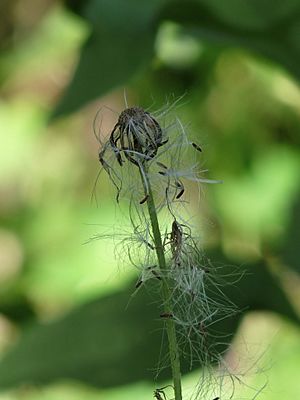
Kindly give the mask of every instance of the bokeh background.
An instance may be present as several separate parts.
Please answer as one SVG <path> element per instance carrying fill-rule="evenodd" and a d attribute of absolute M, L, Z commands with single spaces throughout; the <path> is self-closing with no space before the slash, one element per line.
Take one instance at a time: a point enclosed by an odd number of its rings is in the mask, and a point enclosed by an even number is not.
<path fill-rule="evenodd" d="M 209 177 L 224 180 L 224 185 L 212 185 L 203 189 L 197 215 L 205 250 L 212 262 L 237 267 L 244 277 L 226 293 L 242 310 L 230 324 L 220 326 L 232 339 L 226 355 L 228 363 L 239 364 L 244 372 L 252 359 L 257 367 L 246 383 L 256 388 L 268 383 L 258 398 L 264 400 L 300 397 L 300 338 L 299 329 L 300 181 L 299 177 L 300 75 L 300 4 L 298 0 L 277 1 L 193 0 L 183 2 L 172 0 L 70 0 L 63 2 L 47 0 L 5 0 L 0 5 L 0 270 L 0 400 L 120 399 L 151 398 L 153 389 L 163 382 L 153 383 L 153 370 L 159 357 L 160 338 L 153 303 L 145 291 L 127 306 L 136 278 L 136 271 L 115 258 L 115 239 L 88 241 L 95 235 L 105 234 L 112 227 L 126 231 L 119 208 L 115 205 L 113 188 L 104 174 L 97 182 L 99 145 L 93 131 L 93 121 L 98 110 L 109 116 L 101 126 L 101 134 L 108 134 L 120 111 L 125 108 L 124 90 L 129 104 L 155 110 L 183 96 L 176 111 L 178 117 L 189 127 L 190 135 L 204 148 L 199 160 L 209 171 Z M 242 385 L 237 385 L 235 398 L 251 398 L 254 394 Z M 185 373 L 184 385 L 191 388 L 200 371 Z"/>

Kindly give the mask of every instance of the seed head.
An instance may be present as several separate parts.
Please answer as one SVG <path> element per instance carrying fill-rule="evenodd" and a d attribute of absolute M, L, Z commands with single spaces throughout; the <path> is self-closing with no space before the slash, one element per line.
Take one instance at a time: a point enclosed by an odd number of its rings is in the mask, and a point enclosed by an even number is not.
<path fill-rule="evenodd" d="M 110 136 L 110 144 L 121 167 L 124 162 L 121 155 L 124 154 L 127 160 L 138 166 L 148 160 L 150 160 L 157 154 L 158 148 L 167 142 L 167 140 L 163 140 L 163 133 L 159 124 L 151 114 L 138 107 L 132 107 L 124 110 L 120 115 L 118 121 L 113 130 Z"/>

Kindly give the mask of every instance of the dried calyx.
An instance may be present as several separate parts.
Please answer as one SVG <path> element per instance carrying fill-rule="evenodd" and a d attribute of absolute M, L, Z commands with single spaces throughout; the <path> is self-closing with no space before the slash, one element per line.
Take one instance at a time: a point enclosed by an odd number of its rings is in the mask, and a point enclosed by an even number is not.
<path fill-rule="evenodd" d="M 109 141 L 111 147 L 119 164 L 122 166 L 125 160 L 121 157 L 123 153 L 127 160 L 138 166 L 145 161 L 150 160 L 157 154 L 158 148 L 164 145 L 169 140 L 163 138 L 163 132 L 159 124 L 151 114 L 138 107 L 132 107 L 124 110 L 120 115 L 118 120 L 111 133 Z M 103 163 L 104 149 L 99 156 L 101 164 Z"/>

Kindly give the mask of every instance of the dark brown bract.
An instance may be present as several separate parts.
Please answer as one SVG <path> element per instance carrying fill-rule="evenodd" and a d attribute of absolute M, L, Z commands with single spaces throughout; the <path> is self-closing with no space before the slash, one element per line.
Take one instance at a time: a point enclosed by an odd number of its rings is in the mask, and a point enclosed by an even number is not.
<path fill-rule="evenodd" d="M 158 148 L 165 144 L 168 140 L 163 140 L 163 133 L 159 124 L 151 114 L 138 107 L 133 107 L 124 110 L 120 115 L 118 120 L 111 133 L 109 141 L 111 147 L 114 152 L 118 162 L 121 166 L 124 163 L 123 154 L 127 160 L 138 166 L 145 162 L 150 160 L 157 154 Z M 104 152 L 102 150 L 102 157 L 104 156 Z"/>

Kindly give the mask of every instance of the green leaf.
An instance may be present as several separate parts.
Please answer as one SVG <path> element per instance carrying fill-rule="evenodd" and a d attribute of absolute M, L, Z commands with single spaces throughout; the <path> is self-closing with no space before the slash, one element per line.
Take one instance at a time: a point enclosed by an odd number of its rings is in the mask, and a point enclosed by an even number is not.
<path fill-rule="evenodd" d="M 245 29 L 255 31 L 270 29 L 273 26 L 288 18 L 296 12 L 299 12 L 299 0 L 288 0 L 283 2 L 282 0 L 254 0 L 248 1 L 232 0 L 228 0 L 225 2 L 218 0 L 197 0 L 197 2 L 206 6 L 209 11 L 215 15 L 220 20 L 235 28 Z"/>
<path fill-rule="evenodd" d="M 299 42 L 300 24 L 300 3 L 290 0 L 276 10 L 274 2 L 265 0 L 258 5 L 258 1 L 245 3 L 234 0 L 225 3 L 215 0 L 211 2 L 207 0 L 188 1 L 183 7 L 182 2 L 177 1 L 165 7 L 160 17 L 164 19 L 170 19 L 179 23 L 188 28 L 189 32 L 203 41 L 220 46 L 222 48 L 229 47 L 244 48 L 273 61 L 280 64 L 300 80 L 300 46 Z"/>
<path fill-rule="evenodd" d="M 60 320 L 45 325 L 35 324 L 25 332 L 17 346 L 6 356 L 0 365 L 0 384 L 1 388 L 14 386 L 26 382 L 42 384 L 65 378 L 77 379 L 89 384 L 97 386 L 113 386 L 116 382 L 123 384 L 139 379 L 149 379 L 153 375 L 150 371 L 156 364 L 160 346 L 159 317 L 159 310 L 154 306 L 147 306 L 150 300 L 145 293 L 137 300 L 132 301 L 127 311 L 126 306 L 130 298 L 129 291 L 124 291 L 100 299 L 80 307 Z"/>
<path fill-rule="evenodd" d="M 134 285 L 130 285 L 126 290 L 100 299 L 80 307 L 58 321 L 42 325 L 35 324 L 25 331 L 16 347 L 6 354 L 0 364 L 0 388 L 7 388 L 25 383 L 44 384 L 66 378 L 79 380 L 85 383 L 99 387 L 108 387 L 125 384 L 141 380 L 153 380 L 153 369 L 157 364 L 161 348 L 162 322 L 159 317 L 160 311 L 156 302 L 147 294 L 147 290 L 143 286 L 126 310 Z M 266 309 L 277 312 L 295 322 L 299 323 L 299 318 L 293 309 L 280 285 L 272 276 L 263 263 L 240 268 L 241 279 L 238 283 L 231 275 L 233 267 L 224 259 L 224 267 L 217 269 L 224 284 L 221 289 L 229 299 L 234 302 L 241 311 Z M 209 338 L 214 341 L 216 331 L 221 333 L 229 342 L 236 330 L 242 317 L 241 312 L 207 328 Z M 226 348 L 227 344 L 221 341 L 216 349 L 222 354 Z M 168 369 L 164 369 L 158 378 L 166 379 L 169 373 Z M 189 370 L 189 360 L 184 360 L 183 373 Z M 230 281 L 235 280 L 234 284 L 225 284 L 226 273 Z M 211 258 L 218 259 L 214 253 Z M 165 351 L 165 342 L 163 342 L 163 351 Z M 208 292 L 213 288 L 206 287 Z"/>
<path fill-rule="evenodd" d="M 104 0 L 100 2 L 95 0 L 88 3 L 83 15 L 88 21 L 92 28 L 92 33 L 82 48 L 79 62 L 72 80 L 52 117 L 57 117 L 74 111 L 88 102 L 102 95 L 113 88 L 126 82 L 144 66 L 151 62 L 156 30 L 155 17 L 157 9 L 164 1 L 157 0 L 153 1 L 121 0 Z"/>
<path fill-rule="evenodd" d="M 300 239 L 299 229 L 300 223 L 300 191 L 294 205 L 293 205 L 291 214 L 291 218 L 286 237 L 286 242 L 285 240 L 284 246 L 282 250 L 282 256 L 283 262 L 295 271 L 300 273 L 300 245 L 299 247 Z"/>
<path fill-rule="evenodd" d="M 197 37 L 202 41 L 222 47 L 233 47 L 244 48 L 273 61 L 280 64 L 299 79 L 300 75 L 300 4 L 298 0 L 289 0 L 285 2 L 266 0 L 254 0 L 250 2 L 242 2 L 238 0 L 231 0 L 224 2 L 217 0 L 196 0 L 190 1 L 160 0 L 129 0 L 125 2 L 121 0 L 91 0 L 80 8 L 80 14 L 90 23 L 92 30 L 91 35 L 82 48 L 79 62 L 72 80 L 54 113 L 53 117 L 64 115 L 77 110 L 88 102 L 102 95 L 112 89 L 128 82 L 138 71 L 151 62 L 157 25 L 166 20 L 173 20 L 189 29 L 189 32 Z"/>

